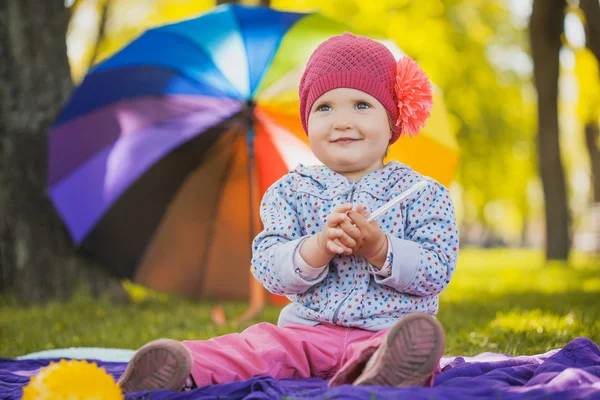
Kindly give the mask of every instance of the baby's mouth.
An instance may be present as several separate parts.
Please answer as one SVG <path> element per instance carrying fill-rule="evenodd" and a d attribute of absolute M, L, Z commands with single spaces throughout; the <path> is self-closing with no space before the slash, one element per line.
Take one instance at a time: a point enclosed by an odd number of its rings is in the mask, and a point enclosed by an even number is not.
<path fill-rule="evenodd" d="M 340 138 L 333 141 L 331 142 L 333 143 L 341 145 L 346 145 L 351 144 L 360 140 L 361 139 L 347 138 L 343 137 L 345 138 Z"/>

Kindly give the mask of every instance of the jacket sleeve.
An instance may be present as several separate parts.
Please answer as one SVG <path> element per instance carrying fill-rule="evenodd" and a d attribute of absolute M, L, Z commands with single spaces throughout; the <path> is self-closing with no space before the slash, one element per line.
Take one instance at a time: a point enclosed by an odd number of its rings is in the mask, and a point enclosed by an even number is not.
<path fill-rule="evenodd" d="M 373 276 L 376 282 L 393 288 L 400 292 L 412 294 L 418 296 L 433 296 L 442 292 L 450 281 L 456 267 L 458 252 L 458 236 L 454 208 L 448 190 L 437 182 L 431 181 L 428 187 L 404 211 L 406 215 L 404 238 L 400 238 L 388 235 L 392 246 L 388 258 L 392 262 L 391 277 Z"/>
<path fill-rule="evenodd" d="M 268 291 L 275 294 L 282 295 L 302 294 L 324 279 L 328 272 L 328 268 L 323 268 L 314 280 L 303 277 L 302 269 L 295 265 L 294 256 L 299 247 L 309 236 L 302 236 L 302 229 L 295 204 L 295 195 L 292 189 L 294 177 L 288 174 L 270 187 L 265 194 L 261 203 L 260 214 L 263 225 L 263 229 L 253 241 L 253 247 L 252 270 L 254 275 Z"/>

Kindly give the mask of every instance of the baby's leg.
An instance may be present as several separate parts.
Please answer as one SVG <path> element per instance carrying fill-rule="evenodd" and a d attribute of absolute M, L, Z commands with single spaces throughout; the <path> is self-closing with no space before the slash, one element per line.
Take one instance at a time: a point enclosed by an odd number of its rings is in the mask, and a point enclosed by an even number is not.
<path fill-rule="evenodd" d="M 439 362 L 445 348 L 445 337 L 443 329 L 437 320 L 426 314 L 417 313 L 409 315 L 400 320 L 384 335 L 376 335 L 371 339 L 361 343 L 355 343 L 349 348 L 344 361 L 340 370 L 330 382 L 329 387 L 338 386 L 342 384 L 392 386 L 432 386 L 434 375 L 439 372 Z"/>
<path fill-rule="evenodd" d="M 190 374 L 192 363 L 192 356 L 190 351 L 178 341 L 167 339 L 159 339 L 148 343 L 139 349 L 127 366 L 126 370 L 120 378 L 118 382 L 124 393 L 129 393 L 148 390 L 166 389 L 176 391 L 181 390 Z"/>
<path fill-rule="evenodd" d="M 187 377 L 191 375 L 198 387 L 214 384 L 245 380 L 256 376 L 269 375 L 278 379 L 319 377 L 328 378 L 333 374 L 343 351 L 345 330 L 327 325 L 319 325 L 314 327 L 298 325 L 279 327 L 266 323 L 261 323 L 250 327 L 241 333 L 230 334 L 207 340 L 179 342 L 167 339 L 151 342 L 137 351 L 119 382 L 125 393 L 160 389 L 181 390 Z"/>
<path fill-rule="evenodd" d="M 343 351 L 345 331 L 341 328 L 328 325 L 307 326 L 295 325 L 280 327 L 267 323 L 259 323 L 248 328 L 239 334 L 235 333 L 203 341 L 186 341 L 182 343 L 193 353 L 192 375 L 198 387 L 214 384 L 245 380 L 258 376 L 271 376 L 277 379 L 318 377 L 329 378 L 334 372 Z"/>

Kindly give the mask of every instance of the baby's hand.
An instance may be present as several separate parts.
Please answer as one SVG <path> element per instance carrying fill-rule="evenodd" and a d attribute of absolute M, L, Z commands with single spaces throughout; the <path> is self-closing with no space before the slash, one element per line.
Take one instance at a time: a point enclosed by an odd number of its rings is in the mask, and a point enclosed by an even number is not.
<path fill-rule="evenodd" d="M 358 204 L 356 210 L 351 210 L 347 213 L 350 218 L 349 224 L 343 223 L 341 226 L 345 233 L 351 236 L 360 246 L 354 249 L 353 255 L 363 256 L 370 261 L 379 257 L 382 253 L 387 253 L 387 238 L 375 221 L 368 222 L 367 219 L 370 213 L 362 204 Z"/>
<path fill-rule="evenodd" d="M 352 225 L 347 214 L 352 208 L 352 204 L 343 204 L 335 209 L 330 215 L 327 220 L 326 225 L 322 231 L 318 235 L 318 244 L 320 249 L 327 254 L 334 256 L 340 254 L 350 255 L 358 245 L 357 241 L 351 237 L 357 235 L 358 229 L 354 231 L 350 229 L 351 233 L 347 233 L 342 227 Z"/>

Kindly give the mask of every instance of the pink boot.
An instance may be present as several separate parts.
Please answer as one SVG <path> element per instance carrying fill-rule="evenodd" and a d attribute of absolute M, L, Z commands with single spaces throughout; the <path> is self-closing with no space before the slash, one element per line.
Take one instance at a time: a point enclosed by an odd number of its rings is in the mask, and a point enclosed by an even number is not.
<path fill-rule="evenodd" d="M 170 339 L 159 339 L 148 343 L 139 349 L 128 364 L 126 370 L 120 378 L 118 382 L 124 393 L 129 393 L 150 390 L 158 390 L 165 389 L 175 391 L 181 391 L 190 375 L 192 363 L 192 357 L 190 351 L 181 342 Z"/>
<path fill-rule="evenodd" d="M 441 324 L 434 318 L 427 314 L 415 313 L 404 317 L 393 326 L 382 343 L 367 363 L 363 371 L 352 385 L 373 385 L 397 387 L 402 386 L 431 386 L 434 373 L 439 367 L 439 362 L 443 354 L 445 346 L 445 336 Z"/>

